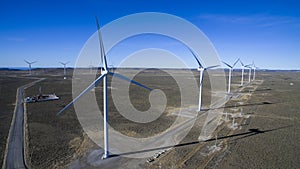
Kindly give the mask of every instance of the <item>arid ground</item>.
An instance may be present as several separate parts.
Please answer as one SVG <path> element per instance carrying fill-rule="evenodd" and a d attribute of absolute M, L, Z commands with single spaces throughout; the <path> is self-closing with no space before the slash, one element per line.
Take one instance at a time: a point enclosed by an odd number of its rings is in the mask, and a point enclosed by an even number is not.
<path fill-rule="evenodd" d="M 299 142 L 300 116 L 299 108 L 300 92 L 300 72 L 290 71 L 257 71 L 255 80 L 243 88 L 239 88 L 240 78 L 240 71 L 235 70 L 232 85 L 232 89 L 235 93 L 232 97 L 224 106 L 224 110 L 218 118 L 219 125 L 209 140 L 199 142 L 198 138 L 203 124 L 203 119 L 200 115 L 187 136 L 177 146 L 157 148 L 157 152 L 168 150 L 150 162 L 146 160 L 150 158 L 132 159 L 120 156 L 115 156 L 102 163 L 95 163 L 88 160 L 92 154 L 102 149 L 87 137 L 80 125 L 73 107 L 69 108 L 61 115 L 57 117 L 56 113 L 72 100 L 72 72 L 69 68 L 67 80 L 63 80 L 62 69 L 37 69 L 32 76 L 46 79 L 25 90 L 25 96 L 32 96 L 38 94 L 40 85 L 45 94 L 55 93 L 61 100 L 26 104 L 27 122 L 27 140 L 28 144 L 27 159 L 28 168 L 142 168 L 300 168 Z M 116 130 L 128 136 L 141 138 L 158 134 L 170 126 L 177 117 L 171 113 L 180 106 L 180 93 L 176 84 L 173 79 L 162 71 L 152 70 L 141 73 L 134 79 L 152 88 L 158 88 L 164 91 L 168 100 L 166 110 L 158 119 L 148 124 L 135 123 L 123 117 L 116 109 L 113 103 L 109 101 L 109 124 Z M 18 87 L 32 81 L 25 71 L 8 71 L 1 71 L 0 87 L 1 95 L 0 110 L 1 166 L 3 159 L 6 141 L 14 108 L 16 92 Z M 148 92 L 134 85 L 130 85 L 130 99 L 136 109 L 143 111 L 149 109 Z M 210 87 L 209 78 L 206 74 L 204 79 L 203 98 L 204 107 L 208 107 L 210 102 Z M 102 82 L 95 90 L 98 102 L 102 104 L 102 86 Z M 194 71 L 194 78 L 199 79 L 198 72 Z M 249 81 L 245 72 L 245 84 Z M 236 121 L 232 126 L 232 115 Z M 225 120 L 225 112 L 228 112 L 228 118 Z M 181 74 L 181 70 L 176 74 Z"/>
<path fill-rule="evenodd" d="M 32 80 L 25 77 L 26 78 L 18 77 L 23 73 L 19 72 L 5 71 L 0 71 L 0 77 L 1 75 L 0 82 L 0 134 L 0 162 L 1 166 L 3 163 L 3 159 L 5 151 L 8 133 L 11 125 L 11 122 L 13 115 L 15 105 L 17 88 L 20 86 L 24 85 L 31 82 Z"/>

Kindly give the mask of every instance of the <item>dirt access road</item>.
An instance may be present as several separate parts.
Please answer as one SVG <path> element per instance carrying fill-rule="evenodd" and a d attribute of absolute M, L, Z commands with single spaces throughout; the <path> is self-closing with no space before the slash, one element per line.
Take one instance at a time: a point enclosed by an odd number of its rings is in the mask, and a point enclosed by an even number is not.
<path fill-rule="evenodd" d="M 4 160 L 3 169 L 5 168 L 9 169 L 16 168 L 20 169 L 25 168 L 27 168 L 25 163 L 24 156 L 24 110 L 23 95 L 24 89 L 25 89 L 33 85 L 38 82 L 39 82 L 45 79 L 40 79 L 35 81 L 28 84 L 22 86 L 17 89 L 16 102 L 15 110 L 14 113 L 9 133 Z"/>

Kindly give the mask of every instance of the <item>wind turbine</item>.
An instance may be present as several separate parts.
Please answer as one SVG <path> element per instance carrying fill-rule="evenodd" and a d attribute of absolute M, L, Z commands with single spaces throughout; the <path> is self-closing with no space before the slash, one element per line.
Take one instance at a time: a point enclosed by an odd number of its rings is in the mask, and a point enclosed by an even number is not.
<path fill-rule="evenodd" d="M 231 76 L 232 72 L 232 71 L 234 67 L 237 63 L 239 60 L 238 58 L 233 65 L 231 65 L 223 61 L 222 61 L 225 65 L 229 67 L 229 75 L 228 79 L 229 77 L 228 82 L 228 93 L 227 91 L 228 95 L 230 92 L 231 78 L 232 74 Z"/>
<path fill-rule="evenodd" d="M 189 49 L 190 51 L 193 55 L 197 62 L 199 67 L 198 68 L 199 73 L 200 71 L 199 86 L 199 100 L 198 111 L 201 111 L 202 103 L 202 87 L 204 72 L 205 70 L 214 68 L 219 66 L 220 65 L 211 66 L 204 68 L 201 64 L 198 58 L 195 54 L 191 49 Z"/>
<path fill-rule="evenodd" d="M 251 81 L 251 68 L 252 70 L 251 64 L 244 66 L 247 67 L 249 69 L 248 78 L 248 83 L 252 82 Z"/>
<path fill-rule="evenodd" d="M 108 95 L 107 90 L 108 92 L 107 79 L 107 75 L 110 75 L 115 76 L 121 79 L 129 82 L 144 88 L 150 91 L 152 91 L 152 89 L 135 81 L 128 78 L 120 74 L 110 72 L 109 67 L 108 69 L 107 64 L 105 52 L 103 44 L 102 37 L 98 20 L 96 16 L 96 20 L 98 31 L 99 40 L 100 46 L 100 51 L 101 55 L 102 65 L 101 75 L 92 83 L 75 98 L 67 105 L 61 110 L 56 114 L 59 115 L 76 102 L 80 97 L 84 95 L 95 87 L 102 79 L 103 83 L 103 110 L 104 130 L 104 153 L 101 159 L 105 159 L 109 157 L 109 153 L 108 132 Z"/>
<path fill-rule="evenodd" d="M 67 62 L 63 63 L 65 62 L 60 62 L 64 67 L 64 79 L 66 79 L 66 66 L 69 62 L 70 61 Z"/>
<path fill-rule="evenodd" d="M 242 66 L 242 70 L 241 81 L 241 86 L 243 86 L 244 78 L 244 72 L 245 66 L 241 60 L 239 60 Z"/>
<path fill-rule="evenodd" d="M 254 60 L 252 64 L 253 66 L 253 79 L 251 80 L 255 81 L 256 73 L 256 68 L 257 68 L 254 63 Z"/>
<path fill-rule="evenodd" d="M 111 64 L 109 65 L 113 73 L 115 70 L 115 68 L 113 64 Z"/>
<path fill-rule="evenodd" d="M 91 64 L 89 65 L 90 73 L 91 75 L 93 72 L 93 68 L 95 67 Z"/>
<path fill-rule="evenodd" d="M 31 68 L 32 70 L 31 65 L 35 63 L 36 63 L 36 61 L 30 62 L 26 60 L 24 60 L 29 66 L 29 75 L 31 75 Z"/>

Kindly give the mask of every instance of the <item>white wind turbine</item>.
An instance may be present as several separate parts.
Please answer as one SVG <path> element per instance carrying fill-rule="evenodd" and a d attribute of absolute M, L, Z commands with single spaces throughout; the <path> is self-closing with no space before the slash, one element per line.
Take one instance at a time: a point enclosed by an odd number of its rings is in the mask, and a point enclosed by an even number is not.
<path fill-rule="evenodd" d="M 107 90 L 108 92 L 107 79 L 107 75 L 110 75 L 115 76 L 121 79 L 137 85 L 142 87 L 148 90 L 152 91 L 152 89 L 135 81 L 128 78 L 122 75 L 115 73 L 110 72 L 109 67 L 108 69 L 107 64 L 105 52 L 103 44 L 102 37 L 98 20 L 96 16 L 96 20 L 98 31 L 99 40 L 101 53 L 101 58 L 103 66 L 100 76 L 84 90 L 75 98 L 67 105 L 61 110 L 56 114 L 59 115 L 68 108 L 76 102 L 80 97 L 84 95 L 91 90 L 102 80 L 103 80 L 103 110 L 104 130 L 104 153 L 102 157 L 102 159 L 108 158 L 109 157 L 109 153 L 108 132 L 108 95 Z"/>
<path fill-rule="evenodd" d="M 198 111 L 201 111 L 202 103 L 202 88 L 203 80 L 204 72 L 205 70 L 214 68 L 219 66 L 220 65 L 211 66 L 204 68 L 201 64 L 198 58 L 195 54 L 191 49 L 189 49 L 190 51 L 193 55 L 197 62 L 199 67 L 198 68 L 199 73 L 200 71 L 199 86 L 199 100 Z"/>
<path fill-rule="evenodd" d="M 30 62 L 26 60 L 24 60 L 29 66 L 29 75 L 33 74 L 31 72 L 32 68 L 31 65 L 35 63 L 36 63 L 36 61 Z"/>
<path fill-rule="evenodd" d="M 231 65 L 223 61 L 222 61 L 225 65 L 229 67 L 229 73 L 228 77 L 229 75 L 228 79 L 229 77 L 228 82 L 228 89 L 227 93 L 229 94 L 230 93 L 231 83 L 232 71 L 234 67 L 237 63 L 239 60 L 238 58 L 233 65 Z"/>
<path fill-rule="evenodd" d="M 89 66 L 90 72 L 91 75 L 93 72 L 94 67 L 95 68 L 91 63 Z"/>
<path fill-rule="evenodd" d="M 65 62 L 60 62 L 64 67 L 64 79 L 67 79 L 66 74 L 66 65 L 70 62 L 66 62 L 64 63 Z"/>
<path fill-rule="evenodd" d="M 251 81 L 251 73 L 252 65 L 251 64 L 244 66 L 247 67 L 249 69 L 248 78 L 248 83 L 252 82 Z"/>
<path fill-rule="evenodd" d="M 245 66 L 241 60 L 239 60 L 242 66 L 242 70 L 241 79 L 241 86 L 243 86 L 244 78 L 244 72 Z"/>
<path fill-rule="evenodd" d="M 253 60 L 252 67 L 253 65 L 253 81 L 255 81 L 256 75 L 256 71 L 257 67 L 255 65 Z"/>

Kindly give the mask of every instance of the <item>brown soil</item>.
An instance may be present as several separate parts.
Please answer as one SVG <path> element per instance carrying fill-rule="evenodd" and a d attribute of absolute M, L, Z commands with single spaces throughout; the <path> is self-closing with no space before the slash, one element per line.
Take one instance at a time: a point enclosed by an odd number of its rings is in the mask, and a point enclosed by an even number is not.
<path fill-rule="evenodd" d="M 300 127 L 299 116 L 300 82 L 300 72 L 261 72 L 257 71 L 257 81 L 240 91 L 241 97 L 233 99 L 226 104 L 224 112 L 237 114 L 242 110 L 244 115 L 251 115 L 250 118 L 237 118 L 238 129 L 234 130 L 230 129 L 231 121 L 222 123 L 213 134 L 218 136 L 217 146 L 221 149 L 213 152 L 211 148 L 215 143 L 214 139 L 204 142 L 199 142 L 198 137 L 204 120 L 199 118 L 192 129 L 180 144 L 170 149 L 153 162 L 147 164 L 146 159 L 138 160 L 123 158 L 113 167 L 118 168 L 132 168 L 136 167 L 145 168 L 299 168 L 299 144 L 300 136 L 298 132 Z M 61 109 L 72 99 L 71 92 L 71 78 L 63 81 L 60 70 L 47 70 L 48 75 L 38 75 L 47 79 L 26 90 L 26 96 L 37 95 L 39 86 L 42 86 L 44 93 L 55 93 L 62 98 L 56 101 L 27 104 L 29 139 L 29 149 L 31 168 L 68 168 L 76 159 L 85 158 L 92 150 L 99 149 L 83 132 L 72 106 L 60 117 L 55 114 Z M 142 137 L 153 135 L 162 131 L 173 122 L 174 118 L 167 110 L 159 119 L 145 125 L 131 122 L 120 115 L 116 110 L 113 104 L 109 104 L 109 124 L 117 130 L 129 136 Z M 180 106 L 177 94 L 176 86 L 163 84 L 173 79 L 161 78 L 155 78 L 145 72 L 136 77 L 136 80 L 150 87 L 160 87 L 168 96 L 168 111 Z M 131 100 L 138 110 L 146 110 L 150 103 L 142 101 L 146 99 L 136 94 L 143 92 L 134 86 L 130 86 L 131 90 Z M 208 76 L 204 78 L 204 104 L 208 106 L 210 102 L 209 91 L 210 87 Z M 233 84 L 240 84 L 239 72 L 234 72 Z M 102 102 L 101 84 L 96 90 L 98 102 Z M 238 90 L 240 85 L 233 85 L 233 90 Z M 16 89 L 11 100 L 14 102 Z M 197 78 L 199 72 L 195 72 L 195 77 Z M 249 79 L 245 73 L 245 81 Z M 13 110 L 13 105 L 8 108 Z M 58 76 L 48 76 L 54 74 Z M 9 127 L 5 127 L 7 132 Z M 131 166 L 127 163 L 131 161 Z"/>
<path fill-rule="evenodd" d="M 28 83 L 34 81 L 30 79 L 12 77 L 17 72 L 9 71 L 0 71 L 0 123 L 0 164 L 2 167 L 4 155 L 5 152 L 7 139 L 9 131 L 11 125 L 11 121 L 13 116 L 15 105 L 17 88 Z"/>

